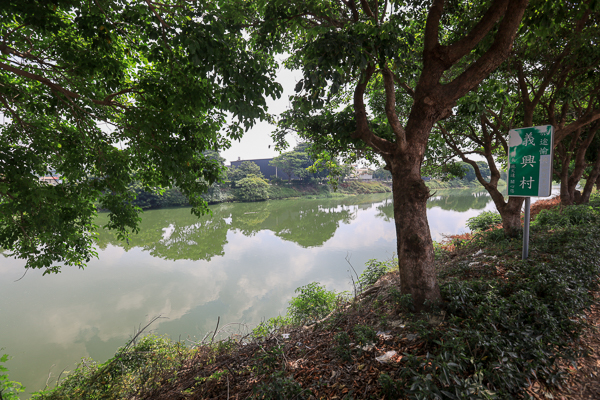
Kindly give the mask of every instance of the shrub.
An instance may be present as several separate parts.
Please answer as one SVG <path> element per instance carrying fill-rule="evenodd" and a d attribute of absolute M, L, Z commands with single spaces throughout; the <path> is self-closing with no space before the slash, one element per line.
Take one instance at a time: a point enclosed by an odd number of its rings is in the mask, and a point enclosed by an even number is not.
<path fill-rule="evenodd" d="M 337 356 L 344 361 L 351 362 L 351 350 L 350 345 L 351 341 L 349 336 L 347 332 L 340 332 L 335 335 L 334 340 L 336 344 L 334 347 L 334 351 Z"/>
<path fill-rule="evenodd" d="M 362 346 L 367 344 L 377 342 L 377 336 L 375 331 L 372 327 L 365 325 L 357 325 L 353 327 L 353 332 L 357 343 Z"/>
<path fill-rule="evenodd" d="M 366 267 L 358 278 L 358 282 L 360 291 L 364 290 L 365 288 L 374 284 L 384 275 L 395 268 L 397 265 L 397 259 L 394 259 L 386 261 L 380 261 L 375 259 L 371 259 L 366 262 Z"/>
<path fill-rule="evenodd" d="M 486 230 L 494 226 L 502 223 L 501 217 L 499 213 L 490 211 L 485 211 L 474 217 L 468 219 L 466 223 L 467 227 L 472 231 L 477 231 Z"/>
<path fill-rule="evenodd" d="M 318 320 L 328 315 L 335 308 L 337 296 L 335 292 L 327 290 L 317 282 L 313 282 L 309 284 L 296 289 L 296 293 L 300 293 L 298 297 L 293 297 L 288 308 L 288 315 L 293 323 L 298 324 L 302 324 Z"/>
<path fill-rule="evenodd" d="M 596 224 L 600 223 L 600 213 L 598 209 L 592 205 L 582 204 L 565 207 L 561 210 L 560 208 L 556 208 L 548 210 L 543 210 L 537 215 L 536 219 L 532 222 L 532 226 L 546 229 L 551 228 L 574 226 L 590 224 Z"/>
<path fill-rule="evenodd" d="M 19 393 L 24 392 L 24 387 L 18 382 L 8 380 L 8 369 L 2 365 L 0 365 L 0 399 L 5 400 L 19 400 Z M 9 359 L 8 355 L 4 354 L 0 358 L 0 363 L 5 363 Z"/>
<path fill-rule="evenodd" d="M 268 200 L 269 196 L 269 184 L 264 179 L 252 174 L 236 182 L 237 187 L 236 192 L 236 200 L 251 202 Z"/>

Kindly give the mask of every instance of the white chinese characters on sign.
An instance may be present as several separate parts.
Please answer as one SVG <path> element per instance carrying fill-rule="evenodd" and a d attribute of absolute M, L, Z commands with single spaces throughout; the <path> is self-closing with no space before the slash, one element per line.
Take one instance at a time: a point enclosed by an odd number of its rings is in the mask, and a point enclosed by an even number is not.
<path fill-rule="evenodd" d="M 534 167 L 535 161 L 535 156 L 531 155 L 525 155 L 522 159 L 522 164 L 520 165 L 524 166 L 528 165 L 532 167 Z"/>
<path fill-rule="evenodd" d="M 534 140 L 533 133 L 527 133 L 525 137 L 524 143 L 523 144 L 524 146 L 528 146 L 530 144 L 534 146 L 535 146 Z"/>
<path fill-rule="evenodd" d="M 529 180 L 526 180 L 524 176 L 520 184 L 521 188 L 524 188 L 526 184 L 528 187 L 528 189 L 531 189 L 532 185 L 533 181 L 534 183 L 533 177 L 530 176 Z"/>

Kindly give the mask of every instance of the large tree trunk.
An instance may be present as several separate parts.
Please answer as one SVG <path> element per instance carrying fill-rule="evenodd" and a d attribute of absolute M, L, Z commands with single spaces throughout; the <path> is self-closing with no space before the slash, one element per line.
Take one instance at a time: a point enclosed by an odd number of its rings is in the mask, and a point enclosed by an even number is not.
<path fill-rule="evenodd" d="M 417 311 L 427 308 L 427 303 L 431 304 L 441 301 L 440 291 L 437 282 L 434 264 L 434 250 L 427 218 L 427 210 L 426 205 L 429 194 L 429 190 L 422 179 L 420 173 L 420 156 L 411 152 L 392 161 L 391 169 L 393 189 L 394 209 L 401 288 L 402 293 L 411 295 Z"/>
<path fill-rule="evenodd" d="M 502 204 L 496 203 L 496 206 L 501 216 L 503 228 L 506 236 L 514 238 L 517 237 L 522 228 L 521 219 L 521 211 L 524 200 L 522 197 L 510 197 L 507 202 L 502 201 Z"/>

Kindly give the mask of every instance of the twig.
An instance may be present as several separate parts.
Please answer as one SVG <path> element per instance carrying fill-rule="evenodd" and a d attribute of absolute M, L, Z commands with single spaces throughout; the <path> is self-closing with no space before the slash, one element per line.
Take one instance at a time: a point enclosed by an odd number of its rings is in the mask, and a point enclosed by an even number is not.
<path fill-rule="evenodd" d="M 51 376 L 51 368 L 52 368 L 57 365 L 55 364 L 53 364 L 50 368 L 50 369 L 47 380 L 44 388 L 45 391 L 48 386 L 48 383 Z"/>
<path fill-rule="evenodd" d="M 215 330 L 211 339 L 211 344 L 213 343 L 215 335 L 216 335 L 220 320 L 220 316 L 218 316 L 217 326 L 216 326 Z"/>
<path fill-rule="evenodd" d="M 57 383 L 56 386 L 59 386 L 60 380 L 60 379 L 62 375 L 65 371 L 67 367 L 65 367 L 61 372 L 58 377 L 57 379 Z"/>
<path fill-rule="evenodd" d="M 147 328 L 153 323 L 157 320 L 161 318 L 167 318 L 160 315 L 159 315 L 155 317 L 142 328 L 138 330 L 138 331 L 134 336 L 127 344 L 120 353 L 125 353 L 129 347 L 130 347 L 146 328 Z"/>
<path fill-rule="evenodd" d="M 24 278 L 26 274 L 27 273 L 29 268 L 25 268 L 25 271 L 23 275 L 18 279 L 13 282 L 17 282 Z"/>
<path fill-rule="evenodd" d="M 359 281 L 359 277 L 356 271 L 350 262 L 348 254 L 347 254 L 345 258 L 345 259 L 352 269 L 357 278 L 357 281 Z M 356 300 L 358 293 L 356 284 L 352 275 L 350 275 L 354 289 L 354 296 Z"/>

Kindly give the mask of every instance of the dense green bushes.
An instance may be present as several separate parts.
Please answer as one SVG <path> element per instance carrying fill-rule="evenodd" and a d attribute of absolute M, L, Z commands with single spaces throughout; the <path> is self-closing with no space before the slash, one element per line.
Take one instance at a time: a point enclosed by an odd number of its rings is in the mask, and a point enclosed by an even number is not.
<path fill-rule="evenodd" d="M 269 184 L 265 180 L 258 176 L 254 175 L 248 175 L 248 176 L 237 181 L 235 192 L 235 199 L 239 201 L 249 202 L 269 200 Z"/>
<path fill-rule="evenodd" d="M 476 216 L 468 219 L 465 225 L 472 231 L 484 231 L 495 226 L 502 223 L 501 215 L 497 212 L 489 211 L 484 211 Z"/>

